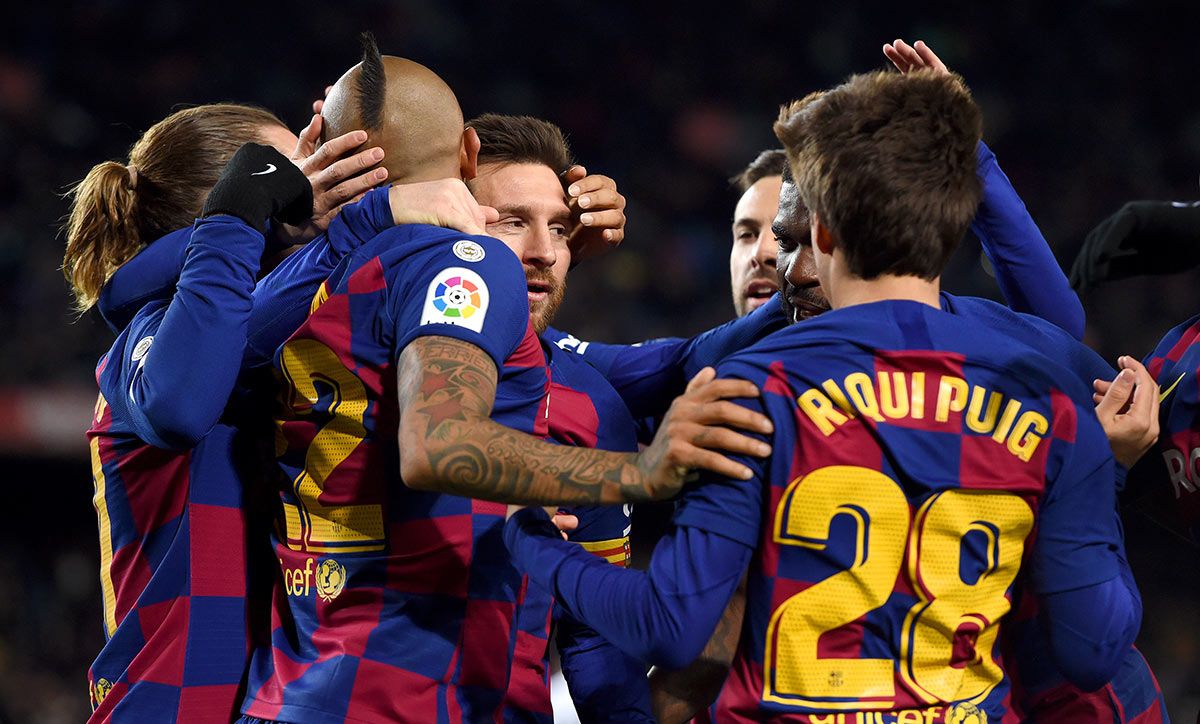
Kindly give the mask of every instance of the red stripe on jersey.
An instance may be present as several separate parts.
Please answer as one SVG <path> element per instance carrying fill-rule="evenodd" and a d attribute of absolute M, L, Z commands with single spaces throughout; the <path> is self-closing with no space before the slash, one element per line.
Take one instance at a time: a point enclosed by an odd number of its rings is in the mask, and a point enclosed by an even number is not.
<path fill-rule="evenodd" d="M 468 568 L 471 562 L 463 558 L 464 552 L 470 552 L 473 534 L 472 515 L 456 515 L 418 519 L 389 526 L 389 540 L 404 541 L 404 546 L 387 559 L 387 588 L 412 593 L 436 593 L 465 597 L 468 590 Z"/>
<path fill-rule="evenodd" d="M 229 596 L 244 597 L 246 593 L 246 577 L 243 572 L 246 558 L 245 547 L 245 519 L 242 509 L 193 503 L 189 505 L 189 525 L 192 542 L 190 549 L 190 564 L 191 568 L 190 593 L 195 596 Z"/>
<path fill-rule="evenodd" d="M 511 650 L 512 643 L 510 639 L 515 611 L 515 604 L 511 602 L 468 599 L 463 628 L 461 648 L 461 667 L 458 682 L 460 686 L 479 686 L 504 691 L 507 685 L 510 662 L 507 656 L 497 654 Z"/>
<path fill-rule="evenodd" d="M 146 643 L 130 664 L 128 670 L 128 680 L 136 682 L 146 681 L 176 686 L 182 686 L 187 645 L 187 636 L 178 634 L 188 631 L 190 601 L 188 597 L 182 596 L 162 603 L 139 606 L 137 614 Z"/>
<path fill-rule="evenodd" d="M 1056 389 L 1051 389 L 1052 429 L 1053 438 L 1071 443 L 1075 443 L 1077 428 L 1077 414 L 1075 405 L 1068 396 Z M 1038 452 L 1042 452 L 1040 446 Z"/>
<path fill-rule="evenodd" d="M 598 440 L 599 417 L 591 398 L 585 394 L 565 386 L 551 382 L 548 403 L 550 413 L 549 424 L 549 437 L 560 443 L 580 447 L 595 448 Z"/>

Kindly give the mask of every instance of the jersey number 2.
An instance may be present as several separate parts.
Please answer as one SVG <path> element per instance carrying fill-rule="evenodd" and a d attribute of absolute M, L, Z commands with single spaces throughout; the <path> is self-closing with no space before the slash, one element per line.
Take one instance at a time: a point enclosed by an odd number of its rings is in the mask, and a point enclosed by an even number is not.
<path fill-rule="evenodd" d="M 330 416 L 330 421 L 319 430 L 307 449 L 304 468 L 291 484 L 299 506 L 284 502 L 286 537 L 289 548 L 313 552 L 355 552 L 376 551 L 384 549 L 384 526 L 381 506 L 377 504 L 359 505 L 326 505 L 320 501 L 328 477 L 354 450 L 366 435 L 363 420 L 368 402 L 363 382 L 343 365 L 335 353 L 322 343 L 311 339 L 295 339 L 286 344 L 281 353 L 281 366 L 290 386 L 290 398 L 287 402 L 295 414 L 323 413 Z"/>

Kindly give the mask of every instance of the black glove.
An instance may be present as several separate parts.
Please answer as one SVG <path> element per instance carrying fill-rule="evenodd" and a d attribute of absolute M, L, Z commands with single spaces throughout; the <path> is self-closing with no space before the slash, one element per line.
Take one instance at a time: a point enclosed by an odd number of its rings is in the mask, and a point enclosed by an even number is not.
<path fill-rule="evenodd" d="M 267 219 L 272 217 L 283 223 L 298 224 L 308 220 L 313 215 L 313 197 L 311 184 L 298 167 L 274 148 L 254 143 L 247 143 L 236 152 L 226 166 L 204 205 L 202 216 L 225 214 L 236 216 L 264 234 Z"/>
<path fill-rule="evenodd" d="M 1144 275 L 1168 274 L 1182 272 L 1200 264 L 1200 205 L 1157 201 L 1128 202 L 1116 213 L 1103 221 L 1089 233 L 1073 265 L 1070 276 L 1071 285 L 1078 291 L 1086 291 L 1102 282 Z"/>

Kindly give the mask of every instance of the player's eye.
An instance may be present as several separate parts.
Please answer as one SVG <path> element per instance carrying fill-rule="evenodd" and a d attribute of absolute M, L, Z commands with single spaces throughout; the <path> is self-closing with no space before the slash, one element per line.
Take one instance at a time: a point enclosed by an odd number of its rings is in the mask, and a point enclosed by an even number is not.
<path fill-rule="evenodd" d="M 557 224 L 553 224 L 550 228 L 550 232 L 552 236 L 564 238 L 568 236 L 568 230 L 565 225 Z"/>
<path fill-rule="evenodd" d="M 748 230 L 740 230 L 735 233 L 735 240 L 744 243 L 750 243 L 756 238 L 756 234 Z"/>
<path fill-rule="evenodd" d="M 790 252 L 796 250 L 796 244 L 788 235 L 779 236 L 781 235 L 775 235 L 775 240 L 780 251 L 785 252 Z"/>

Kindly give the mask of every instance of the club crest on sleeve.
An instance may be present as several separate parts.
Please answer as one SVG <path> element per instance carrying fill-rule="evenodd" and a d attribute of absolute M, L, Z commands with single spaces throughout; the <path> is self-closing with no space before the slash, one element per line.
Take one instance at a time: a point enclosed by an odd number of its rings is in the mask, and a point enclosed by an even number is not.
<path fill-rule="evenodd" d="M 466 327 L 481 333 L 489 302 L 489 290 L 482 277 L 469 269 L 458 267 L 451 267 L 440 272 L 429 285 L 420 324 L 449 324 Z"/>
<path fill-rule="evenodd" d="M 146 336 L 137 342 L 131 354 L 131 361 L 138 362 L 144 358 L 152 346 L 153 336 Z"/>
<path fill-rule="evenodd" d="M 464 239 L 456 242 L 452 248 L 453 253 L 459 258 L 465 261 L 474 263 L 482 260 L 485 256 L 485 251 L 483 247 L 475 241 Z"/>

